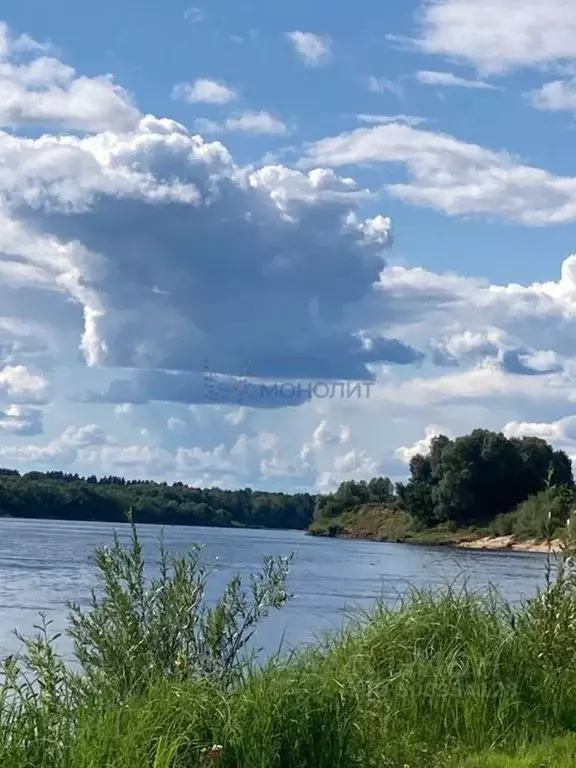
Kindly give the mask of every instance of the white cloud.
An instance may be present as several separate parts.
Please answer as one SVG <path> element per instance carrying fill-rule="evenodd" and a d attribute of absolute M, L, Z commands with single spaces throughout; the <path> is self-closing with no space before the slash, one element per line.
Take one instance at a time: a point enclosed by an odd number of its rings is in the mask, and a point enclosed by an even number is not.
<path fill-rule="evenodd" d="M 330 427 L 327 419 L 322 419 L 313 431 L 311 438 L 302 444 L 299 453 L 299 460 L 291 460 L 291 465 L 297 468 L 301 477 L 306 475 L 310 477 L 315 489 L 324 492 L 331 491 L 345 479 L 368 479 L 384 473 L 385 462 L 380 458 L 375 458 L 365 446 L 366 441 L 355 435 L 347 424 L 341 424 Z M 378 438 L 376 444 L 384 457 L 386 451 L 382 449 L 381 442 Z M 371 424 L 375 424 L 372 417 Z"/>
<path fill-rule="evenodd" d="M 39 363 L 44 359 L 53 359 L 58 353 L 58 346 L 54 337 L 53 329 L 47 324 L 43 324 L 32 319 L 12 316 L 8 317 L 0 317 L 0 353 L 3 363 L 14 365 L 24 362 Z M 12 280 L 5 279 L 3 285 L 0 289 L 0 300 L 3 304 L 6 312 L 18 312 L 18 302 L 16 298 L 20 292 L 20 300 L 26 290 L 17 288 L 17 280 Z M 0 260 L 0 274 L 4 273 L 2 262 Z M 10 294 L 13 301 L 10 301 Z"/>
<path fill-rule="evenodd" d="M 392 240 L 392 222 L 390 218 L 379 215 L 373 218 L 361 220 L 353 213 L 348 218 L 347 222 L 350 228 L 354 227 L 362 233 L 367 243 L 376 243 L 384 246 L 390 244 Z"/>
<path fill-rule="evenodd" d="M 499 90 L 496 86 L 483 80 L 475 79 L 468 79 L 454 74 L 450 72 L 430 71 L 418 71 L 416 76 L 420 84 L 453 87 L 459 87 L 469 89 L 492 90 Z"/>
<path fill-rule="evenodd" d="M 546 83 L 540 88 L 529 93 L 528 97 L 533 106 L 541 110 L 558 111 L 567 111 L 576 112 L 576 79 L 569 80 L 558 80 Z"/>
<path fill-rule="evenodd" d="M 360 480 L 369 480 L 379 475 L 381 471 L 381 467 L 378 461 L 370 457 L 365 450 L 359 450 L 354 449 L 343 455 L 336 456 L 333 461 L 333 465 L 331 469 L 320 473 L 317 479 L 317 487 L 319 491 L 325 493 L 333 490 L 342 482 L 349 479 Z"/>
<path fill-rule="evenodd" d="M 191 470 L 212 472 L 214 477 L 224 470 L 231 472 L 231 478 L 237 469 L 228 458 L 228 451 L 223 445 L 211 450 L 203 451 L 198 448 L 179 448 L 172 452 L 152 444 L 128 445 L 115 445 L 99 425 L 91 424 L 81 427 L 69 426 L 62 434 L 45 444 L 10 445 L 0 447 L 0 458 L 24 466 L 45 465 L 66 469 L 74 465 L 75 469 L 88 473 L 95 471 L 101 474 L 124 474 L 129 477 L 155 477 L 170 476 L 175 479 L 189 479 Z M 23 435 L 29 432 L 19 432 Z"/>
<path fill-rule="evenodd" d="M 34 436 L 43 432 L 43 413 L 40 409 L 17 405 L 12 405 L 5 409 L 0 409 L 0 431 L 22 436 Z"/>
<path fill-rule="evenodd" d="M 64 467 L 75 462 L 83 450 L 96 446 L 103 446 L 109 442 L 102 428 L 94 424 L 81 427 L 70 426 L 58 437 L 43 445 L 32 444 L 0 447 L 0 456 L 6 459 L 17 463 L 34 464 L 46 464 Z"/>
<path fill-rule="evenodd" d="M 103 474 L 123 474 L 129 477 L 141 478 L 173 476 L 176 468 L 176 458 L 174 454 L 157 445 L 130 445 L 121 447 L 109 446 L 86 449 L 78 453 L 78 459 Z"/>
<path fill-rule="evenodd" d="M 314 66 L 320 66 L 325 64 L 329 61 L 331 54 L 331 46 L 330 41 L 327 37 L 308 32 L 294 31 L 286 34 L 287 38 L 292 42 L 294 49 L 297 54 L 307 65 Z"/>
<path fill-rule="evenodd" d="M 174 417 L 170 417 L 167 422 L 167 428 L 172 431 L 180 431 L 187 428 L 186 422 L 181 419 Z"/>
<path fill-rule="evenodd" d="M 45 377 L 39 373 L 34 373 L 22 365 L 7 365 L 0 369 L 0 397 L 13 403 L 21 404 L 46 403 L 49 390 L 49 384 Z"/>
<path fill-rule="evenodd" d="M 70 129 L 96 132 L 112 128 L 120 130 L 130 130 L 138 116 L 137 110 L 129 103 L 127 94 L 121 91 L 107 75 L 99 78 L 77 78 L 65 88 L 54 88 L 40 92 L 34 91 L 26 91 L 18 84 L 0 80 L 0 124 L 11 127 L 31 123 L 47 124 L 54 123 L 63 125 Z"/>
<path fill-rule="evenodd" d="M 172 93 L 172 98 L 190 103 L 204 103 L 208 104 L 221 105 L 229 103 L 237 99 L 238 95 L 236 91 L 225 83 L 207 78 L 200 78 L 191 83 L 180 83 L 174 86 Z"/>
<path fill-rule="evenodd" d="M 177 453 L 176 460 L 177 466 L 181 471 L 196 472 L 205 470 L 235 473 L 235 463 L 231 458 L 228 450 L 224 444 L 220 444 L 215 448 L 211 450 L 204 450 L 198 447 L 188 448 L 180 448 Z"/>
<path fill-rule="evenodd" d="M 510 422 L 505 425 L 503 432 L 508 438 L 528 436 L 539 437 L 546 440 L 556 442 L 569 440 L 576 441 L 576 416 L 569 416 L 555 422 L 550 423 L 542 422 Z"/>
<path fill-rule="evenodd" d="M 129 403 L 122 403 L 124 404 L 119 404 L 114 407 L 114 414 L 118 417 L 125 416 L 129 416 L 133 414 L 134 410 L 134 406 Z"/>
<path fill-rule="evenodd" d="M 47 52 L 51 50 L 52 46 L 48 43 L 40 43 L 26 34 L 15 36 L 11 34 L 6 23 L 0 20 L 0 60 L 16 54 L 35 52 Z"/>
<path fill-rule="evenodd" d="M 558 280 L 543 283 L 492 285 L 487 281 L 400 267 L 390 267 L 382 273 L 380 289 L 384 295 L 386 304 L 397 320 L 396 330 L 404 340 L 414 344 L 429 343 L 449 365 L 455 361 L 489 366 L 470 373 L 479 378 L 499 376 L 498 370 L 517 374 L 523 367 L 509 357 L 514 351 L 525 368 L 529 367 L 537 380 L 543 369 L 554 373 L 559 384 L 565 377 L 558 365 L 558 357 L 568 359 L 576 357 L 573 339 L 576 329 L 576 254 L 565 259 Z M 543 377 L 549 384 L 554 376 Z M 400 330 L 406 324 L 406 332 Z"/>
<path fill-rule="evenodd" d="M 280 441 L 278 435 L 270 432 L 260 432 L 255 436 L 254 440 L 259 450 L 263 452 L 274 451 L 278 446 Z"/>
<path fill-rule="evenodd" d="M 505 372 L 496 364 L 484 364 L 473 368 L 433 377 L 415 377 L 401 384 L 390 384 L 374 391 L 372 397 L 386 402 L 423 407 L 442 405 L 464 401 L 477 401 L 497 403 L 499 400 L 516 401 L 520 398 L 530 398 L 536 403 L 539 399 L 546 401 L 554 400 L 566 402 L 567 392 L 566 384 L 556 377 L 545 378 L 513 376 Z"/>
<path fill-rule="evenodd" d="M 279 456 L 279 440 L 277 436 L 270 433 L 259 433 L 251 437 L 245 434 L 240 434 L 234 443 L 229 447 L 222 443 L 212 449 L 190 448 L 178 448 L 175 454 L 177 471 L 181 473 L 212 473 L 219 473 L 229 477 L 238 479 L 254 469 L 264 477 L 269 477 L 290 474 L 289 465 Z"/>
<path fill-rule="evenodd" d="M 360 202 L 369 199 L 370 195 L 366 190 L 360 189 L 352 178 L 339 176 L 329 169 L 321 168 L 316 168 L 305 174 L 281 165 L 268 165 L 255 170 L 250 177 L 251 187 L 266 189 L 272 198 L 281 210 L 288 212 L 291 202 L 298 201 L 309 204 L 320 201 L 336 203 L 354 200 Z M 362 232 L 364 223 L 373 220 L 362 220 L 352 209 L 353 216 L 344 216 L 345 221 L 349 228 Z"/>
<path fill-rule="evenodd" d="M 335 433 L 328 428 L 327 420 L 323 420 L 318 425 L 314 431 L 310 442 L 304 443 L 300 451 L 300 456 L 302 460 L 307 460 L 314 451 L 322 451 L 328 446 L 345 444 L 350 440 L 351 432 L 349 427 L 345 425 L 341 425 Z"/>
<path fill-rule="evenodd" d="M 553 422 L 520 422 L 516 421 L 508 422 L 502 431 L 508 438 L 517 437 L 537 437 L 547 441 L 558 450 L 564 450 L 576 466 L 576 415 L 571 415 Z"/>
<path fill-rule="evenodd" d="M 404 446 L 399 448 L 395 451 L 395 455 L 407 465 L 412 458 L 418 454 L 427 455 L 430 449 L 432 441 L 435 437 L 442 435 L 451 436 L 449 430 L 446 430 L 439 426 L 435 425 L 429 425 L 425 431 L 425 437 L 417 441 L 412 446 Z"/>
<path fill-rule="evenodd" d="M 22 463 L 26 466 L 37 464 L 46 464 L 61 467 L 68 466 L 74 462 L 77 455 L 77 451 L 71 447 L 62 445 L 58 440 L 54 440 L 45 445 L 30 444 L 23 446 L 6 446 L 0 447 L 0 456 L 5 460 L 19 464 Z"/>
<path fill-rule="evenodd" d="M 459 58 L 473 64 L 482 72 L 499 74 L 522 67 L 544 66 L 576 58 L 576 17 L 572 0 L 455 0 L 438 0 L 434 2 L 422 1 L 421 14 L 422 35 L 417 45 L 425 52 Z"/>
<path fill-rule="evenodd" d="M 60 437 L 60 441 L 62 445 L 66 445 L 84 447 L 99 445 L 103 445 L 109 442 L 108 438 L 102 427 L 96 424 L 89 424 L 81 427 L 77 427 L 71 426 L 66 429 Z"/>
<path fill-rule="evenodd" d="M 219 485 L 224 487 L 237 486 L 252 471 L 259 477 L 281 476 L 287 472 L 287 465 L 280 459 L 276 445 L 277 439 L 271 443 L 268 435 L 263 434 L 250 437 L 241 433 L 231 445 L 220 443 L 213 447 L 178 447 L 174 450 L 168 450 L 159 445 L 150 443 L 148 435 L 144 435 L 146 444 L 117 445 L 108 440 L 96 439 L 91 442 L 80 443 L 66 438 L 66 434 L 72 434 L 74 428 L 70 428 L 61 437 L 45 446 L 24 445 L 1 454 L 15 461 L 56 464 L 73 462 L 85 472 L 95 471 L 101 474 L 123 474 L 128 477 L 152 477 L 183 481 L 192 485 Z"/>
<path fill-rule="evenodd" d="M 299 163 L 303 167 L 320 165 L 337 167 L 365 163 L 404 163 L 409 176 L 408 183 L 389 184 L 386 191 L 409 203 L 432 207 L 449 215 L 485 214 L 529 225 L 559 224 L 576 220 L 576 177 L 556 175 L 543 169 L 525 165 L 517 158 L 504 151 L 496 151 L 462 141 L 446 134 L 398 123 L 392 123 L 369 128 L 361 128 L 317 141 L 308 148 L 306 157 Z"/>
<path fill-rule="evenodd" d="M 517 345 L 512 340 L 508 341 L 507 336 L 501 329 L 493 327 L 486 327 L 472 330 L 468 329 L 460 331 L 453 330 L 437 341 L 435 348 L 445 361 L 468 361 L 475 362 L 483 358 L 496 357 L 501 349 L 509 346 L 513 348 Z"/>
<path fill-rule="evenodd" d="M 266 111 L 247 111 L 236 115 L 232 115 L 222 122 L 218 122 L 211 120 L 200 118 L 195 121 L 195 126 L 204 132 L 213 134 L 237 132 L 255 134 L 284 135 L 289 132 L 286 124 Z"/>
<path fill-rule="evenodd" d="M 260 473 L 262 477 L 266 479 L 271 478 L 282 478 L 295 477 L 299 476 L 301 472 L 301 468 L 285 459 L 278 456 L 276 456 L 269 458 L 264 458 L 260 463 Z"/>
<path fill-rule="evenodd" d="M 248 418 L 248 409 L 244 407 L 240 407 L 224 415 L 224 419 L 229 423 L 235 426 L 237 426 L 246 422 Z"/>
<path fill-rule="evenodd" d="M 122 131 L 133 129 L 140 116 L 126 91 L 115 84 L 110 75 L 91 78 L 77 75 L 74 69 L 63 64 L 55 58 L 43 56 L 29 61 L 15 63 L 12 58 L 24 48 L 29 53 L 42 52 L 45 47 L 28 38 L 11 38 L 5 24 L 0 23 L 2 42 L 0 46 L 0 125 L 14 127 L 28 124 L 55 125 L 69 129 L 91 132 L 110 130 Z"/>
<path fill-rule="evenodd" d="M 389 92 L 399 97 L 402 97 L 404 93 L 402 86 L 385 77 L 380 77 L 370 76 L 368 79 L 368 88 L 371 92 L 380 93 Z"/>

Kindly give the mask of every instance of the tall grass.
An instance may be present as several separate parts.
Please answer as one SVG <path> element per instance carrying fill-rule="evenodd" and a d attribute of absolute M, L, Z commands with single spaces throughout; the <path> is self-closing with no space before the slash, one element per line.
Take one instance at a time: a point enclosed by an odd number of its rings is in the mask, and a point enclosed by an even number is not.
<path fill-rule="evenodd" d="M 576 652 L 576 583 L 570 565 L 571 541 L 559 563 L 550 563 L 547 587 L 534 600 L 513 608 L 493 590 L 481 595 L 455 583 L 439 591 L 412 591 L 394 608 L 381 604 L 367 617 L 309 648 L 258 666 L 246 651 L 253 632 L 261 618 L 291 598 L 286 586 L 290 559 L 266 560 L 261 571 L 245 586 L 234 578 L 216 605 L 208 606 L 205 597 L 209 576 L 197 551 L 170 559 L 160 545 L 157 575 L 147 579 L 136 529 L 130 543 L 96 551 L 99 582 L 87 610 L 71 605 L 69 629 L 81 671 L 71 671 L 57 655 L 49 624 L 39 623 L 37 637 L 26 640 L 26 653 L 3 661 L 0 694 L 0 766 L 7 768 L 272 768 L 523 768 L 576 766 Z"/>

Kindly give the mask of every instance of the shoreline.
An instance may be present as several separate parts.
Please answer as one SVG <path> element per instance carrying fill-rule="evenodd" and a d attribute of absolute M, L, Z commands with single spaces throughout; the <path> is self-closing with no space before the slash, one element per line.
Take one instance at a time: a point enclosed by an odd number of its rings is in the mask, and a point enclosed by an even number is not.
<path fill-rule="evenodd" d="M 523 541 L 517 540 L 511 535 L 504 536 L 484 536 L 479 538 L 459 541 L 454 543 L 452 546 L 463 549 L 470 549 L 494 551 L 514 551 L 545 554 L 552 553 L 558 553 L 561 549 L 561 541 L 556 539 L 549 542 L 532 539 Z"/>
<path fill-rule="evenodd" d="M 388 543 L 405 544 L 415 546 L 438 546 L 446 548 L 478 550 L 497 552 L 523 552 L 537 554 L 555 554 L 561 551 L 562 543 L 560 539 L 555 539 L 550 542 L 535 539 L 519 540 L 512 535 L 493 536 L 484 534 L 476 536 L 468 534 L 439 537 L 422 535 L 403 539 L 383 538 L 377 536 L 361 535 L 343 532 L 332 536 L 320 533 L 312 533 L 308 531 L 307 535 L 316 537 L 355 540 L 373 541 L 379 543 Z"/>

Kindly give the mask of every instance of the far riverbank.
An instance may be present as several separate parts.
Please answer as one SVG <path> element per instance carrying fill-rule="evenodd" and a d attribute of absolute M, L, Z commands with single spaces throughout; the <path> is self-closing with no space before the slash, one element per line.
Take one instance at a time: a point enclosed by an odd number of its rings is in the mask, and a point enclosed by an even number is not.
<path fill-rule="evenodd" d="M 331 537 L 356 540 L 361 539 L 383 543 L 400 543 L 425 546 L 429 545 L 467 549 L 497 551 L 515 551 L 539 554 L 557 553 L 561 551 L 562 543 L 558 538 L 550 542 L 531 539 L 524 541 L 518 540 L 513 536 L 499 536 L 481 535 L 475 538 L 462 538 L 455 536 L 451 539 L 444 536 L 440 539 L 435 536 L 428 537 L 422 536 L 400 540 L 395 540 L 365 536 L 349 535 L 344 533 Z M 320 534 L 308 533 L 316 536 Z"/>
<path fill-rule="evenodd" d="M 376 506 L 363 506 L 331 519 L 315 521 L 308 530 L 308 535 L 335 538 L 365 540 L 379 542 L 442 546 L 455 548 L 497 551 L 515 551 L 546 554 L 561 551 L 562 539 L 556 538 L 549 541 L 535 538 L 523 538 L 511 534 L 498 536 L 485 528 L 470 528 L 454 530 L 442 525 L 431 528 L 415 528 L 413 518 L 398 510 L 384 509 Z"/>

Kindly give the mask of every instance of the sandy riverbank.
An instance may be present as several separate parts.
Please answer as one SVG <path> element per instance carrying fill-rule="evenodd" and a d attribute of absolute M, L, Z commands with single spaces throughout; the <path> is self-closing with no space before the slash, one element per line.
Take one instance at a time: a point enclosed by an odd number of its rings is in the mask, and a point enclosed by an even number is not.
<path fill-rule="evenodd" d="M 513 536 L 487 536 L 479 538 L 455 542 L 455 546 L 459 548 L 490 550 L 498 551 L 501 550 L 518 551 L 538 553 L 558 552 L 561 548 L 561 544 L 560 540 L 555 540 L 550 543 L 536 540 L 517 541 Z"/>

